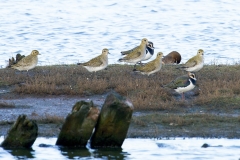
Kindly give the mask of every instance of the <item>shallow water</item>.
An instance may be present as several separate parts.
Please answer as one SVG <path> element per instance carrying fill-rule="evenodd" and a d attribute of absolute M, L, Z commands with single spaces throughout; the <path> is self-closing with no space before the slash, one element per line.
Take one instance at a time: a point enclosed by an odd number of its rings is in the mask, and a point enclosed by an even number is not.
<path fill-rule="evenodd" d="M 0 1 L 0 61 L 0 68 L 5 66 L 7 60 L 18 53 L 28 55 L 34 49 L 39 50 L 42 55 L 39 58 L 39 65 L 66 64 L 71 64 L 86 61 L 101 53 L 101 50 L 106 47 L 110 49 L 109 62 L 114 65 L 121 56 L 119 51 L 131 49 L 139 44 L 141 39 L 145 37 L 154 42 L 155 52 L 162 51 L 165 55 L 174 50 L 180 52 L 183 58 L 182 62 L 186 62 L 186 60 L 196 54 L 197 50 L 201 48 L 205 50 L 205 63 L 228 63 L 239 62 L 239 55 L 240 45 L 239 41 L 240 33 L 240 12 L 237 0 L 222 0 L 214 1 L 202 0 L 176 1 L 178 0 L 166 1 L 157 0 L 143 1 L 131 1 L 123 0 L 120 2 L 111 0 L 81 1 L 77 0 L 67 1 L 56 0 L 54 1 L 26 0 L 24 1 Z"/>
<path fill-rule="evenodd" d="M 236 160 L 240 158 L 240 139 L 208 139 L 196 138 L 188 139 L 180 138 L 164 140 L 146 139 L 126 139 L 123 144 L 121 149 L 92 149 L 88 146 L 84 149 L 72 149 L 62 148 L 55 146 L 56 138 L 44 138 L 42 137 L 37 139 L 33 145 L 32 149 L 28 150 L 5 150 L 2 148 L 0 148 L 0 159 L 28 158 L 35 159 L 97 159 L 152 159 L 150 160 L 159 159 L 200 159 L 218 159 L 228 160 L 232 159 Z M 200 147 L 205 143 L 209 144 L 212 147 L 204 148 Z M 47 144 L 49 147 L 40 147 L 39 144 Z M 3 142 L 3 137 L 1 137 L 0 142 Z"/>

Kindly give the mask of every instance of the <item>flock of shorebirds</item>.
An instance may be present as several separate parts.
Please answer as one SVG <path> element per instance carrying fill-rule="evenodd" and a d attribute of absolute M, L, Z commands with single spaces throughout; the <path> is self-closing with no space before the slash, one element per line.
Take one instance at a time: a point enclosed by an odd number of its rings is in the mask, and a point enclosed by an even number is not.
<path fill-rule="evenodd" d="M 126 51 L 122 51 L 121 53 L 124 57 L 121 58 L 117 61 L 122 62 L 131 63 L 135 65 L 133 71 L 141 73 L 148 76 L 161 70 L 163 64 L 172 64 L 174 63 L 179 64 L 181 60 L 181 56 L 178 52 L 174 51 L 165 56 L 164 57 L 162 52 L 158 52 L 155 59 L 143 65 L 142 62 L 148 60 L 153 56 L 154 52 L 154 47 L 152 42 L 151 42 L 146 38 L 142 38 L 140 45 L 130 50 Z M 194 73 L 198 71 L 203 67 L 204 59 L 203 54 L 204 56 L 204 51 L 201 49 L 199 49 L 194 57 L 190 58 L 187 62 L 179 66 L 178 68 L 187 71 L 188 75 L 181 76 L 177 78 L 168 84 L 162 87 L 167 87 L 173 89 L 178 93 L 182 94 L 182 98 L 184 101 L 184 93 L 191 90 L 195 87 L 196 83 L 196 77 Z M 109 51 L 106 47 L 102 50 L 102 54 L 84 63 L 77 63 L 87 69 L 90 72 L 96 72 L 105 69 L 108 65 L 108 57 Z M 27 71 L 34 68 L 37 65 L 39 52 L 37 50 L 33 50 L 30 55 L 22 58 L 17 63 L 10 66 L 12 68 L 22 71 L 26 70 Z M 136 64 L 141 64 L 137 66 Z"/>

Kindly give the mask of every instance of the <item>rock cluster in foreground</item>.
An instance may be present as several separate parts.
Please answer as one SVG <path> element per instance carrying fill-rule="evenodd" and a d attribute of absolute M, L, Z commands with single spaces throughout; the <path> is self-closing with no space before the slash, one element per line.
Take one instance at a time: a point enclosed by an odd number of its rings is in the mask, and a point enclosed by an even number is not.
<path fill-rule="evenodd" d="M 107 96 L 101 111 L 91 102 L 80 101 L 76 103 L 73 107 L 71 112 L 66 118 L 55 145 L 63 146 L 80 147 L 85 147 L 88 141 L 90 140 L 90 144 L 92 148 L 110 147 L 119 148 L 121 147 L 126 137 L 127 133 L 130 123 L 132 117 L 133 107 L 132 103 L 125 98 L 116 93 L 112 93 Z M 4 140 L 1 145 L 2 147 L 11 148 L 31 148 L 37 137 L 38 128 L 37 124 L 33 121 L 27 119 L 25 115 L 20 115 L 17 120 L 9 131 L 7 136 Z"/>

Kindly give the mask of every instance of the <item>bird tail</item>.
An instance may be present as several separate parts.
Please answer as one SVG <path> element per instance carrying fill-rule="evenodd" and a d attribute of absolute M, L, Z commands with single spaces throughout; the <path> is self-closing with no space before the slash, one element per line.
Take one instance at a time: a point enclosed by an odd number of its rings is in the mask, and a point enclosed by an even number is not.
<path fill-rule="evenodd" d="M 123 52 L 122 50 L 121 55 L 126 55 L 127 54 L 124 50 Z"/>
<path fill-rule="evenodd" d="M 125 59 L 121 58 L 117 61 L 119 62 L 123 62 L 124 60 Z"/>
<path fill-rule="evenodd" d="M 175 68 L 178 69 L 182 70 L 187 67 L 182 66 L 179 66 Z"/>

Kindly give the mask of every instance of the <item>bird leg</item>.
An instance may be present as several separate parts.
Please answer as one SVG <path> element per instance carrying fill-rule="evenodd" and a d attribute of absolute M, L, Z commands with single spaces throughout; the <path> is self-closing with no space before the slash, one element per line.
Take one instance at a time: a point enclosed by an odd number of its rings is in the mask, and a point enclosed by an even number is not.
<path fill-rule="evenodd" d="M 134 66 L 134 69 L 136 69 L 136 63 Z"/>
<path fill-rule="evenodd" d="M 185 96 L 183 91 L 182 96 L 182 100 L 184 101 L 185 100 Z"/>

